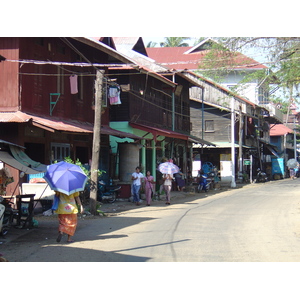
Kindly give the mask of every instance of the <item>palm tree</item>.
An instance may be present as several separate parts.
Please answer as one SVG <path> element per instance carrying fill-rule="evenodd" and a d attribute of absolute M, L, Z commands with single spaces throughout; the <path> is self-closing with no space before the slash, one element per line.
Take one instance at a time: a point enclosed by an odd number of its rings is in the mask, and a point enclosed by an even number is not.
<path fill-rule="evenodd" d="M 163 47 L 185 47 L 189 46 L 189 44 L 183 41 L 191 39 L 188 37 L 165 37 L 165 41 L 160 43 L 160 46 Z"/>
<path fill-rule="evenodd" d="M 194 45 L 195 46 L 207 38 L 203 37 L 200 37 L 196 39 L 195 38 Z"/>
<path fill-rule="evenodd" d="M 148 48 L 155 47 L 156 47 L 157 43 L 155 42 L 150 41 L 147 45 L 146 47 Z"/>

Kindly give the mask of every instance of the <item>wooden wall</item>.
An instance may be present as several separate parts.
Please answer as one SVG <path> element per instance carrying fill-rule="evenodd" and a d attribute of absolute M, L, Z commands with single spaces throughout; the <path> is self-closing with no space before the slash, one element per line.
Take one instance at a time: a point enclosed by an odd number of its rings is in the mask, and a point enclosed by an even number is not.
<path fill-rule="evenodd" d="M 210 132 L 206 132 L 204 127 L 204 132 L 203 139 L 212 142 L 231 142 L 231 119 L 230 112 L 220 110 L 204 104 L 204 125 L 206 121 L 212 120 L 214 124 L 214 130 Z M 191 110 L 191 115 L 192 129 L 191 134 L 200 138 L 202 138 L 202 104 L 198 102 L 190 100 L 190 104 Z"/>
<path fill-rule="evenodd" d="M 18 82 L 19 80 L 19 73 L 18 75 L 19 68 L 19 64 L 14 62 L 2 61 L 0 64 L 0 99 L 1 111 L 16 111 L 19 106 L 19 96 L 18 98 L 19 90 Z M 19 60 L 19 38 L 0 38 L 0 54 L 8 60 Z"/>
<path fill-rule="evenodd" d="M 50 93 L 60 93 L 60 98 L 52 112 L 52 116 L 75 120 L 93 122 L 94 111 L 92 109 L 92 105 L 94 98 L 94 76 L 88 76 L 96 73 L 93 68 L 69 66 L 60 66 L 44 64 L 24 64 L 20 69 L 20 84 L 22 88 L 21 99 L 23 111 L 44 116 L 50 116 Z M 45 61 L 70 62 L 76 62 L 80 61 L 79 56 L 62 41 L 58 38 L 21 38 L 20 44 L 21 48 L 20 53 L 20 58 Z M 70 76 L 74 74 L 78 75 L 78 94 L 71 94 L 70 87 Z M 56 101 L 56 96 L 52 96 L 52 101 Z"/>

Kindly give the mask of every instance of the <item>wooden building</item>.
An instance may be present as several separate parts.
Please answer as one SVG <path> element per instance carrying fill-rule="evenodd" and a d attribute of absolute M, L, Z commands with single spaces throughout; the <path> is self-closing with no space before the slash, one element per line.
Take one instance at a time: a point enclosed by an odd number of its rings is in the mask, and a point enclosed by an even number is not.
<path fill-rule="evenodd" d="M 46 165 L 63 159 L 68 156 L 74 160 L 78 159 L 85 164 L 89 164 L 92 153 L 94 110 L 94 94 L 95 76 L 97 68 L 107 70 L 108 66 L 115 64 L 134 64 L 129 59 L 102 43 L 88 38 L 28 37 L 1 37 L 0 42 L 0 55 L 6 59 L 0 63 L 0 138 L 26 148 L 25 153 L 32 159 Z M 109 109 L 103 107 L 102 116 L 100 169 L 109 172 L 110 152 L 109 135 L 115 135 L 121 137 L 135 137 L 127 133 L 116 131 L 109 127 Z M 8 195 L 19 181 L 15 179 L 15 183 L 8 186 Z M 18 170 L 11 170 L 14 178 L 18 178 Z"/>
<path fill-rule="evenodd" d="M 145 173 L 148 169 L 156 177 L 157 164 L 164 158 L 171 159 L 179 166 L 185 174 L 191 169 L 192 152 L 191 151 L 193 143 L 204 142 L 200 139 L 194 138 L 190 135 L 191 126 L 190 121 L 189 96 L 189 89 L 191 86 L 189 79 L 182 74 L 178 74 L 158 65 L 151 59 L 147 58 L 145 49 L 141 38 L 115 38 L 109 43 L 112 47 L 121 52 L 139 65 L 141 69 L 139 74 L 131 68 L 110 68 L 110 77 L 116 80 L 122 88 L 121 99 L 121 104 L 111 108 L 111 126 L 116 129 L 120 130 L 121 128 L 144 138 L 143 146 L 140 150 L 140 163 Z"/>

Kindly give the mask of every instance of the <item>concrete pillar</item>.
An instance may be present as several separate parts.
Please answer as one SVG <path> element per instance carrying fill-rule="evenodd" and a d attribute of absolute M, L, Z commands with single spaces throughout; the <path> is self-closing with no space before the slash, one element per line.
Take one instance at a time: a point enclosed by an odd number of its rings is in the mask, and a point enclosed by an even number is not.
<path fill-rule="evenodd" d="M 120 180 L 124 182 L 131 182 L 131 174 L 136 171 L 135 170 L 136 167 L 139 166 L 139 156 L 140 146 L 136 144 L 130 143 L 119 143 L 119 161 L 120 165 L 119 169 L 120 171 Z"/>

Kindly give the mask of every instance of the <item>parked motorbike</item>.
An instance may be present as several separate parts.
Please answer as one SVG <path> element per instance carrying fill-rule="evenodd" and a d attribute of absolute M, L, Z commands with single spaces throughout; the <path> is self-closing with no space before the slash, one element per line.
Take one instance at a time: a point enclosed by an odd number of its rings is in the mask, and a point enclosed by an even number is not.
<path fill-rule="evenodd" d="M 104 202 L 113 203 L 115 202 L 121 189 L 121 186 L 117 185 L 108 185 L 102 180 L 100 180 L 98 186 L 98 197 L 100 202 Z"/>
<path fill-rule="evenodd" d="M 9 228 L 12 226 L 14 218 L 15 218 L 16 215 L 17 217 L 18 211 L 12 208 L 12 206 L 13 202 L 9 201 L 8 199 L 4 199 L 4 198 L 0 196 L 0 235 L 5 236 L 8 232 Z"/>
<path fill-rule="evenodd" d="M 259 168 L 257 170 L 257 174 L 255 180 L 253 181 L 258 183 L 262 182 L 266 182 L 268 180 L 267 176 L 268 175 Z"/>
<path fill-rule="evenodd" d="M 212 171 L 207 174 L 199 174 L 199 182 L 198 189 L 198 193 L 203 190 L 206 192 L 210 189 L 210 187 L 213 182 L 215 176 L 215 172 Z"/>

